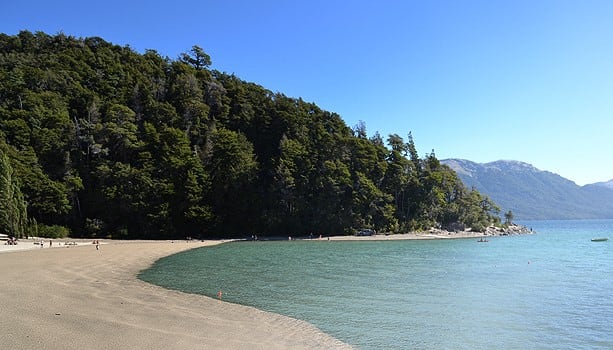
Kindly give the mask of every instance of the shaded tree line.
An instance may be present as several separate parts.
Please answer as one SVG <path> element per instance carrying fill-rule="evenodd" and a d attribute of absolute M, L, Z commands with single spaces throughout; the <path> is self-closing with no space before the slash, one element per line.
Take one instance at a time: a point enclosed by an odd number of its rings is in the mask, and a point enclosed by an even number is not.
<path fill-rule="evenodd" d="M 440 164 L 433 152 L 420 158 L 410 132 L 406 141 L 396 133 L 385 140 L 377 133 L 369 139 L 363 122 L 350 129 L 337 114 L 320 109 L 316 104 L 283 95 L 225 73 L 210 69 L 212 59 L 197 45 L 174 61 L 150 49 L 142 54 L 95 37 L 84 38 L 23 31 L 13 36 L 0 34 L 0 171 L 12 177 L 0 183 L 1 196 L 11 195 L 27 204 L 27 210 L 17 209 L 40 225 L 61 225 L 69 228 L 75 237 L 156 238 L 238 236 L 253 232 L 271 234 L 347 234 L 358 228 L 369 227 L 381 231 L 398 232 L 435 227 L 467 226 L 479 229 L 499 220 L 496 205 L 476 191 L 465 188 L 452 170 Z M 0 230 L 24 233 L 8 226 L 2 218 Z M 8 210 L 2 207 L 3 219 Z"/>

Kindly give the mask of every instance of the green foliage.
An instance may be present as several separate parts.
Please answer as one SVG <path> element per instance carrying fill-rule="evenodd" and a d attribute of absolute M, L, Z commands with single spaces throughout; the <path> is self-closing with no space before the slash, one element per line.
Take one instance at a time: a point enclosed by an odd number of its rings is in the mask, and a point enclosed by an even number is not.
<path fill-rule="evenodd" d="M 26 209 L 27 205 L 21 192 L 18 181 L 12 168 L 10 160 L 0 146 L 0 232 L 19 238 L 26 235 L 26 228 L 28 220 Z"/>
<path fill-rule="evenodd" d="M 210 70 L 211 58 L 197 45 L 174 62 L 151 50 L 139 55 L 128 47 L 117 46 L 95 37 L 80 39 L 64 35 L 22 32 L 15 36 L 0 35 L 0 128 L 14 173 L 10 181 L 17 202 L 24 204 L 18 217 L 24 221 L 27 215 L 39 223 L 40 235 L 67 234 L 66 226 L 75 234 L 88 237 L 157 238 L 239 236 L 255 232 L 270 234 L 339 234 L 365 227 L 394 232 L 438 226 L 468 226 L 478 230 L 495 221 L 495 205 L 475 191 L 468 191 L 448 167 L 440 165 L 433 152 L 421 160 L 410 132 L 406 143 L 398 134 L 388 136 L 388 148 L 378 133 L 368 140 L 364 122 L 350 129 L 337 114 L 322 110 L 314 104 L 273 92 L 228 74 Z"/>
<path fill-rule="evenodd" d="M 505 224 L 507 225 L 511 225 L 514 218 L 514 216 L 511 210 L 505 212 L 504 216 L 505 220 Z"/>
<path fill-rule="evenodd" d="M 184 53 L 180 56 L 183 61 L 192 65 L 197 69 L 201 69 L 208 68 L 212 63 L 209 55 L 205 53 L 201 47 L 194 45 L 190 51 L 190 53 Z"/>
<path fill-rule="evenodd" d="M 38 237 L 47 238 L 65 238 L 69 236 L 70 230 L 66 227 L 57 225 L 53 225 L 49 226 L 50 225 L 38 224 Z"/>

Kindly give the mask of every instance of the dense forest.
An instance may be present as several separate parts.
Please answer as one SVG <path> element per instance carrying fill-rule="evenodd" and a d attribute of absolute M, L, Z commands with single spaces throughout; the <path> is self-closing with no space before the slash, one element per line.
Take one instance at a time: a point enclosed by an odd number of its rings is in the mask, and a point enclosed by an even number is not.
<path fill-rule="evenodd" d="M 479 230 L 499 219 L 496 205 L 473 189 L 467 189 L 450 168 L 439 163 L 433 151 L 420 158 L 410 133 L 404 138 L 394 133 L 384 140 L 378 133 L 368 138 L 364 123 L 349 128 L 339 115 L 320 109 L 316 104 L 283 95 L 211 68 L 211 58 L 198 45 L 174 60 L 150 50 L 142 53 L 107 42 L 99 37 L 80 38 L 23 31 L 13 36 L 0 33 L 0 232 L 20 236 L 69 234 L 75 237 L 98 237 L 158 239 L 190 236 L 200 238 L 239 236 L 254 233 L 271 235 L 348 234 L 361 227 L 388 232 L 404 232 L 432 227 L 470 227 Z"/>

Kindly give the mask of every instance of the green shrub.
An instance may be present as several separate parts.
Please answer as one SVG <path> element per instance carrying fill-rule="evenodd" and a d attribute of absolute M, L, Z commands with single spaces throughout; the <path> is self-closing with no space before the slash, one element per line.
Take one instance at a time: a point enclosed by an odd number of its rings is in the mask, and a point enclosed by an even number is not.
<path fill-rule="evenodd" d="M 475 232 L 485 232 L 487 228 L 487 223 L 483 222 L 475 222 L 471 227 L 472 231 Z"/>
<path fill-rule="evenodd" d="M 38 224 L 38 236 L 45 238 L 64 238 L 68 237 L 70 232 L 68 228 L 63 226 L 55 225 L 50 226 L 42 224 Z"/>

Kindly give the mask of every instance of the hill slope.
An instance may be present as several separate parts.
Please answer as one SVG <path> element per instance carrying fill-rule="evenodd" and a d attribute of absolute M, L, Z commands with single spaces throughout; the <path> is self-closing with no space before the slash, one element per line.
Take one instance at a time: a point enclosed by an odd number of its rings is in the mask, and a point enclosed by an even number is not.
<path fill-rule="evenodd" d="M 538 169 L 529 164 L 517 161 L 498 161 L 482 164 L 460 159 L 447 159 L 440 162 L 451 167 L 458 175 L 466 186 L 475 188 L 488 196 L 501 207 L 502 213 L 510 210 L 514 213 L 515 219 L 525 220 L 538 219 L 582 219 L 613 218 L 613 181 L 583 186 L 578 186 L 573 182 L 556 174 Z"/>
<path fill-rule="evenodd" d="M 387 147 L 379 134 L 367 139 L 365 125 L 350 129 L 338 114 L 320 109 L 316 104 L 270 91 L 259 85 L 210 68 L 212 58 L 198 45 L 175 61 L 161 56 L 152 49 L 142 54 L 95 37 L 84 38 L 23 31 L 14 36 L 0 34 L 0 172 L 8 185 L 0 184 L 0 204 L 11 219 L 0 220 L 0 232 L 25 233 L 26 213 L 36 231 L 50 236 L 71 233 L 76 236 L 124 238 L 171 239 L 189 236 L 201 238 L 243 236 L 255 233 L 291 235 L 352 233 L 355 229 L 366 227 L 381 231 L 403 232 L 458 223 L 473 228 L 483 228 L 496 219 L 489 210 L 492 206 L 477 193 L 464 188 L 462 182 L 432 154 L 420 160 L 411 135 L 407 143 L 397 135 L 390 135 Z"/>

